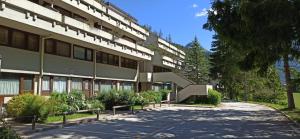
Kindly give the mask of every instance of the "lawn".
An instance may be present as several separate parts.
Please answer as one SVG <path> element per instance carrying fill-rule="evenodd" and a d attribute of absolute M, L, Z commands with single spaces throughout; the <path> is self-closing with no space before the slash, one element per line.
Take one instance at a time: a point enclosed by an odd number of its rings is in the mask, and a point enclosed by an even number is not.
<path fill-rule="evenodd" d="M 67 115 L 66 119 L 67 117 L 67 120 L 74 119 L 89 117 L 94 116 L 96 117 L 96 114 L 86 113 L 75 113 L 77 114 Z M 49 116 L 46 121 L 46 123 L 61 122 L 63 121 L 63 116 Z"/>
<path fill-rule="evenodd" d="M 294 97 L 296 108 L 300 109 L 300 93 L 294 93 L 293 95 Z"/>

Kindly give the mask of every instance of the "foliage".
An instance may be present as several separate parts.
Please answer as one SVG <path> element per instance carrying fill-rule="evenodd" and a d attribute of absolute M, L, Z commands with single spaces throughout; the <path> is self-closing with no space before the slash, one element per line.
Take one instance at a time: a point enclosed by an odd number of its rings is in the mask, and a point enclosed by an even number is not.
<path fill-rule="evenodd" d="M 292 93 L 293 92 L 292 88 L 290 70 L 289 59 L 297 58 L 300 54 L 299 44 L 300 36 L 300 16 L 298 12 L 300 9 L 300 4 L 299 0 L 266 0 L 258 2 L 255 0 L 242 1 L 238 0 L 224 1 L 217 0 L 212 2 L 212 10 L 208 12 L 208 21 L 203 27 L 209 30 L 214 30 L 223 44 L 230 46 L 229 49 L 245 55 L 239 60 L 239 65 L 244 71 L 254 70 L 258 70 L 261 72 L 265 72 L 269 67 L 274 65 L 276 61 L 283 59 L 286 83 L 289 108 L 295 108 Z M 227 47 L 223 48 L 227 53 Z"/>
<path fill-rule="evenodd" d="M 0 119 L 0 123 L 2 123 L 1 127 L 0 128 L 0 138 L 3 139 L 21 139 L 21 137 L 10 127 L 4 119 L 5 118 L 1 116 Z"/>
<path fill-rule="evenodd" d="M 221 93 L 215 90 L 211 89 L 208 90 L 208 95 L 207 104 L 210 104 L 217 105 L 221 103 L 221 97 L 222 97 Z"/>
<path fill-rule="evenodd" d="M 172 91 L 167 89 L 163 89 L 158 92 L 160 92 L 162 96 L 162 100 L 166 100 L 169 98 L 167 98 L 169 93 L 173 92 Z"/>
<path fill-rule="evenodd" d="M 140 95 L 150 103 L 151 102 L 160 103 L 162 100 L 162 96 L 161 92 L 151 91 L 144 91 L 146 92 L 141 92 Z"/>
<path fill-rule="evenodd" d="M 126 90 L 122 91 L 112 90 L 106 93 L 100 93 L 98 97 L 97 98 L 100 102 L 104 103 L 105 107 L 105 109 L 109 109 L 111 110 L 113 106 L 120 105 L 128 105 L 133 103 L 135 103 L 131 101 L 134 99 L 130 98 L 134 96 L 134 94 L 133 92 L 125 91 Z"/>
<path fill-rule="evenodd" d="M 9 101 L 7 105 L 7 112 L 9 116 L 15 117 L 18 121 L 25 122 L 31 122 L 33 116 L 35 115 L 39 117 L 42 121 L 46 119 L 49 113 L 48 109 L 46 107 L 45 109 L 46 100 L 44 97 L 33 95 L 29 93 L 28 93 L 13 97 L 12 100 Z"/>
<path fill-rule="evenodd" d="M 184 69 L 184 73 L 189 79 L 194 81 L 198 84 L 205 84 L 209 82 L 209 66 L 210 66 L 208 57 L 206 56 L 205 51 L 200 45 L 197 38 L 195 38 L 193 42 L 190 43 L 187 47 L 186 52 L 186 56 L 183 68 Z"/>
<path fill-rule="evenodd" d="M 94 99 L 90 99 L 86 101 L 87 105 L 87 108 L 90 109 L 98 109 L 99 107 L 100 110 L 104 110 L 105 109 L 103 104 L 98 100 L 93 98 Z"/>

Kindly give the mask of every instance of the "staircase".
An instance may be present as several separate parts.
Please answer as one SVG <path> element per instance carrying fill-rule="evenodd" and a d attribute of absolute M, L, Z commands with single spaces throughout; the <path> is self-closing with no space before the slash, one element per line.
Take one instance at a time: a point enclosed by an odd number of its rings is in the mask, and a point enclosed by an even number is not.
<path fill-rule="evenodd" d="M 190 97 L 191 96 L 207 95 L 208 93 L 208 89 L 212 88 L 212 86 L 210 85 L 198 85 L 194 82 L 190 80 L 185 77 L 172 72 L 162 72 L 160 73 L 153 73 L 153 82 L 172 82 L 183 88 L 183 89 L 178 92 L 177 97 L 177 102 L 181 102 Z"/>

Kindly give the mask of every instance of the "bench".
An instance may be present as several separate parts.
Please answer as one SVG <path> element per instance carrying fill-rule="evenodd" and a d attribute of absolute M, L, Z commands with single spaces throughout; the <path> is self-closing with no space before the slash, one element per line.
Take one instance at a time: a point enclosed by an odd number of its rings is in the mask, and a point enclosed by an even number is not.
<path fill-rule="evenodd" d="M 133 112 L 133 106 L 131 105 L 121 105 L 119 106 L 113 106 L 113 115 L 117 114 L 116 113 L 116 109 L 128 107 L 132 107 L 131 110 L 132 114 Z"/>

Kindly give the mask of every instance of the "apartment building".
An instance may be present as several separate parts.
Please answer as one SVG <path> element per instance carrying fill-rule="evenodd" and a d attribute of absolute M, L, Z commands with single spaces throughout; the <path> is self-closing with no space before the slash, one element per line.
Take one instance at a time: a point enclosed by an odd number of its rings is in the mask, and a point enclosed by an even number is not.
<path fill-rule="evenodd" d="M 174 73 L 175 69 L 179 69 L 185 54 L 183 51 L 175 47 L 162 39 L 156 37 L 156 41 L 149 41 L 149 38 L 155 38 L 145 29 L 138 25 L 137 20 L 111 3 L 105 3 L 94 0 L 0 0 L 0 103 L 5 103 L 13 96 L 28 92 L 38 95 L 48 96 L 53 92 L 70 92 L 73 90 L 81 90 L 88 97 L 111 90 L 110 89 L 139 91 L 149 89 L 158 89 L 165 85 L 174 89 L 177 84 L 183 88 L 187 86 L 178 84 L 188 81 L 190 85 L 191 82 Z M 145 47 L 148 44 L 152 44 L 164 53 Z M 165 74 L 171 74 L 172 79 Z M 179 82 L 172 80 L 180 78 Z"/>

